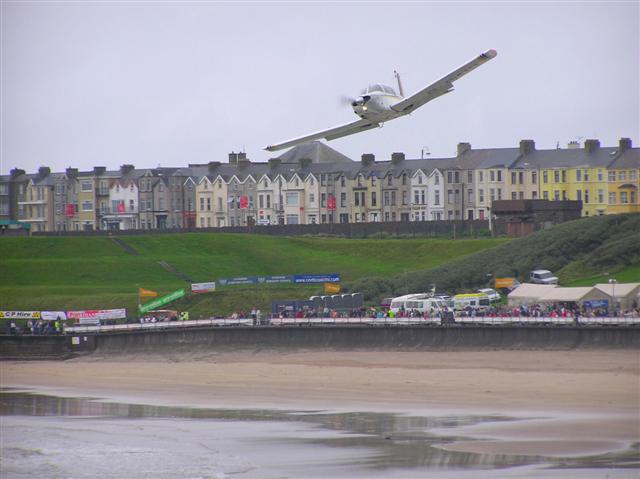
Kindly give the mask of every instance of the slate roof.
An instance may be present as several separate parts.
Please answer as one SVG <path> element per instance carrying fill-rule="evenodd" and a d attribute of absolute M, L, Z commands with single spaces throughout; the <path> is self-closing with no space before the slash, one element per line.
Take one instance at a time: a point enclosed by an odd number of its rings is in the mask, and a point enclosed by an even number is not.
<path fill-rule="evenodd" d="M 353 160 L 323 143 L 319 141 L 312 141 L 298 145 L 277 157 L 283 162 L 292 163 L 297 162 L 302 158 L 307 158 L 311 159 L 313 163 L 353 163 Z"/>

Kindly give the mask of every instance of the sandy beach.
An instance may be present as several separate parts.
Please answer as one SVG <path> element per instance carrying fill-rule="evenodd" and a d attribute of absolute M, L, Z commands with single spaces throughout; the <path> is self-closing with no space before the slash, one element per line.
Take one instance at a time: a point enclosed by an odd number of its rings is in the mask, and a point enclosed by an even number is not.
<path fill-rule="evenodd" d="M 419 414 L 443 414 L 447 412 L 508 415 L 536 420 L 469 427 L 461 431 L 464 435 L 483 440 L 453 443 L 445 446 L 453 450 L 514 454 L 581 455 L 623 449 L 640 440 L 640 352 L 631 350 L 608 351 L 488 351 L 436 352 L 352 352 L 315 350 L 293 352 L 269 351 L 171 356 L 110 357 L 104 358 L 94 356 L 67 361 L 7 362 L 0 363 L 2 388 L 21 388 L 63 396 L 89 396 L 134 403 L 227 408 L 267 408 L 308 410 L 377 411 Z"/>

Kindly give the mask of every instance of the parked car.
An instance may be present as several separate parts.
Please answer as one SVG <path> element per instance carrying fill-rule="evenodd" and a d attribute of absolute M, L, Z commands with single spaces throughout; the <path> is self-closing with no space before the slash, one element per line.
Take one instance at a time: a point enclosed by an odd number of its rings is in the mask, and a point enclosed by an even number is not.
<path fill-rule="evenodd" d="M 483 293 L 487 295 L 491 303 L 492 302 L 496 302 L 500 301 L 501 297 L 501 296 L 498 292 L 493 289 L 489 288 L 483 288 L 476 290 L 480 293 Z"/>
<path fill-rule="evenodd" d="M 547 270 L 539 269 L 531 271 L 530 276 L 530 281 L 535 284 L 556 285 L 558 284 L 558 278 L 549 271 Z"/>

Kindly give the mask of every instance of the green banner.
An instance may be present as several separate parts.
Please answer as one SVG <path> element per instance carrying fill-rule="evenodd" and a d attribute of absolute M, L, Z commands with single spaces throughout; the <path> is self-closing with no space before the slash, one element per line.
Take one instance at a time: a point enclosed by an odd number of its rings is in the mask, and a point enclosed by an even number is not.
<path fill-rule="evenodd" d="M 156 299 L 148 303 L 139 306 L 139 312 L 143 314 L 181 298 L 186 294 L 184 289 L 179 289 L 165 296 Z"/>

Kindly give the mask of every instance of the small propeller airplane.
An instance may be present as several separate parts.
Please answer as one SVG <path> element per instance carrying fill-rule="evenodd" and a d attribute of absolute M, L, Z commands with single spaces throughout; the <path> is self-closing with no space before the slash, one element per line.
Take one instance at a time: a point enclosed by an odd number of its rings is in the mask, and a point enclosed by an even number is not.
<path fill-rule="evenodd" d="M 354 99 L 349 99 L 355 113 L 361 118 L 356 121 L 265 147 L 266 151 L 276 151 L 309 141 L 321 138 L 332 140 L 382 126 L 383 123 L 411 113 L 416 109 L 434 99 L 454 90 L 452 83 L 497 56 L 497 52 L 492 49 L 479 55 L 475 58 L 437 81 L 410 96 L 405 98 L 399 74 L 394 72 L 398 85 L 398 92 L 386 85 L 374 84 L 365 89 L 360 96 Z"/>

